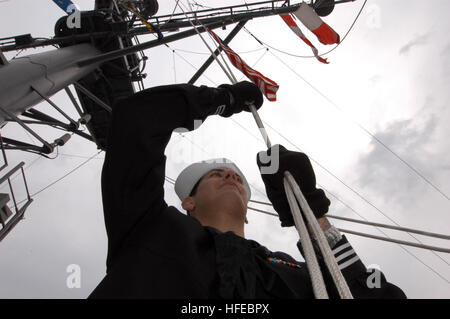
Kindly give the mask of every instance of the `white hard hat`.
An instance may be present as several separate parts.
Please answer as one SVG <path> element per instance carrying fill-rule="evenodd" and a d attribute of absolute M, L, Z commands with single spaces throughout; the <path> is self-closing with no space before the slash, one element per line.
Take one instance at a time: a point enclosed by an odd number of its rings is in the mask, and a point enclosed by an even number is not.
<path fill-rule="evenodd" d="M 247 193 L 247 200 L 249 200 L 251 196 L 251 193 L 249 185 L 245 177 L 237 166 L 233 162 L 228 159 L 224 158 L 215 158 L 217 159 L 212 159 L 194 163 L 186 167 L 179 175 L 176 180 L 175 185 L 175 191 L 182 202 L 186 197 L 188 197 L 197 182 L 208 172 L 213 169 L 220 168 L 228 168 L 234 171 L 241 176 L 245 188 Z"/>

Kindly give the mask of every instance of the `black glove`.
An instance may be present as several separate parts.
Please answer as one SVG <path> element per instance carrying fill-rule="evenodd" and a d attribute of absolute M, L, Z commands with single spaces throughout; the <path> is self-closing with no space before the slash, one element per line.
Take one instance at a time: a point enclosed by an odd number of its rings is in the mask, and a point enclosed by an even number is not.
<path fill-rule="evenodd" d="M 281 227 L 286 227 L 295 225 L 284 189 L 283 180 L 285 171 L 289 171 L 297 182 L 303 194 L 314 214 L 316 218 L 320 218 L 327 213 L 330 203 L 323 190 L 316 188 L 316 178 L 309 158 L 303 153 L 290 151 L 281 145 L 275 145 L 266 151 L 262 151 L 257 154 L 257 164 L 261 172 L 261 175 L 266 189 L 266 193 L 278 215 L 281 222 Z M 271 157 L 272 152 L 276 152 L 279 146 L 279 168 L 273 174 L 264 174 L 276 160 L 276 153 Z M 265 159 L 270 159 L 270 163 L 266 163 Z"/>
<path fill-rule="evenodd" d="M 251 82 L 247 81 L 243 81 L 232 85 L 223 84 L 218 87 L 227 90 L 230 95 L 231 102 L 219 115 L 223 117 L 229 117 L 234 114 L 244 111 L 250 112 L 249 104 L 253 104 L 258 110 L 262 106 L 263 102 L 263 96 L 260 89 L 256 85 Z"/>

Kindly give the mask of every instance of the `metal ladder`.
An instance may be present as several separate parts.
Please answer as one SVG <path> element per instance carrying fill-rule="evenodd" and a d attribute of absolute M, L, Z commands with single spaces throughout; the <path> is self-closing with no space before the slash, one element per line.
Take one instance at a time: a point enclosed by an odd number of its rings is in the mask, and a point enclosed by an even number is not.
<path fill-rule="evenodd" d="M 12 229 L 16 226 L 18 222 L 24 218 L 24 213 L 33 200 L 30 196 L 27 183 L 25 176 L 23 167 L 26 163 L 20 162 L 19 164 L 5 173 L 0 179 L 0 186 L 7 181 L 9 186 L 9 192 L 4 193 L 0 192 L 0 222 L 1 226 L 0 233 L 0 242 L 4 239 Z M 27 198 L 20 207 L 16 200 L 11 180 L 11 176 L 15 174 L 15 173 L 20 170 L 26 190 Z M 3 141 L 0 134 L 0 140 L 4 163 L 0 168 L 0 172 L 3 172 L 8 167 L 8 163 L 5 151 L 3 147 Z M 11 197 L 13 202 L 13 207 L 11 208 L 7 205 L 11 201 Z"/>

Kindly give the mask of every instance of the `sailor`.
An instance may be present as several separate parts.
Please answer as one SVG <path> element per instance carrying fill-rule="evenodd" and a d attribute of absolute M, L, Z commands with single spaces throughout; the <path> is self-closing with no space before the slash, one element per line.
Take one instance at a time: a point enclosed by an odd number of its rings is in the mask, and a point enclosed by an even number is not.
<path fill-rule="evenodd" d="M 164 187 L 166 158 L 164 152 L 174 130 L 183 127 L 190 131 L 194 129 L 194 120 L 206 120 L 208 116 L 216 115 L 228 117 L 243 111 L 249 112 L 249 104 L 254 104 L 258 110 L 263 104 L 263 97 L 258 87 L 250 82 L 240 82 L 233 85 L 222 85 L 217 88 L 184 84 L 154 87 L 140 92 L 119 102 L 114 106 L 101 182 L 105 223 L 108 239 L 108 248 L 106 276 L 91 294 L 90 298 L 290 298 L 314 298 L 311 281 L 306 265 L 283 252 L 273 252 L 255 241 L 246 238 L 244 228 L 246 222 L 247 204 L 251 194 L 248 182 L 236 164 L 224 158 L 194 163 L 185 168 L 176 179 L 175 190 L 181 201 L 185 214 L 164 201 Z M 323 229 L 354 298 L 406 298 L 402 290 L 387 281 L 382 272 L 376 285 L 368 285 L 369 272 L 344 236 L 339 233 L 324 216 L 331 204 L 322 189 L 317 189 L 314 171 L 306 154 L 290 151 L 279 144 L 257 155 L 257 164 L 261 171 L 267 194 L 278 214 L 283 228 L 295 225 L 282 186 L 282 174 L 286 169 L 292 173 Z M 320 262 L 330 298 L 339 298 L 328 271 Z M 267 172 L 275 161 L 279 161 L 277 169 Z"/>

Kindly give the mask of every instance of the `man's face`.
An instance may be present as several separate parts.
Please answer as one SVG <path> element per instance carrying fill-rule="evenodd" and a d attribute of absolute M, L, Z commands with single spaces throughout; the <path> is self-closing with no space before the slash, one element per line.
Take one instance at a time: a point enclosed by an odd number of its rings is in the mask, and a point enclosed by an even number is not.
<path fill-rule="evenodd" d="M 198 184 L 196 192 L 193 196 L 196 207 L 202 206 L 215 207 L 215 205 L 238 205 L 242 210 L 245 213 L 247 209 L 247 193 L 243 183 L 243 179 L 234 171 L 228 168 L 217 168 L 210 171 L 203 176 Z"/>
<path fill-rule="evenodd" d="M 218 168 L 210 171 L 203 176 L 199 184 L 197 189 L 197 193 L 207 191 L 213 194 L 225 194 L 229 193 L 238 194 L 245 204 L 247 201 L 247 193 L 243 183 L 243 178 L 233 170 L 228 168 Z"/>

